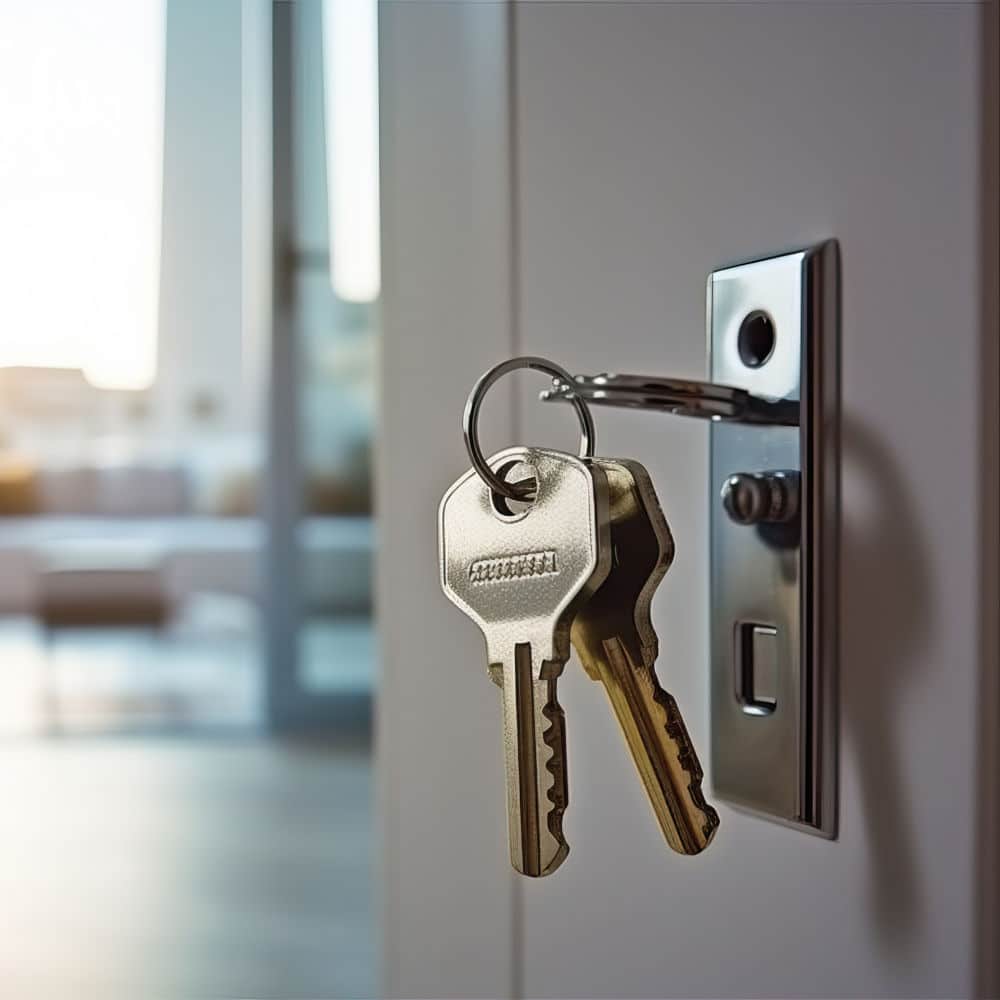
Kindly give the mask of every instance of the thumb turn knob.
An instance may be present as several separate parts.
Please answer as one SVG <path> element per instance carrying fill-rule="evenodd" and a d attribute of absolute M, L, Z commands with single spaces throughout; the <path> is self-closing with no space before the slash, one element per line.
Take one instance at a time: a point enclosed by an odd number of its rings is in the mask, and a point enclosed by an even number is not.
<path fill-rule="evenodd" d="M 749 525 L 764 523 L 787 522 L 793 520 L 799 512 L 800 474 L 794 471 L 770 471 L 755 473 L 737 473 L 727 478 L 721 490 L 723 506 L 731 520 L 738 524 Z"/>

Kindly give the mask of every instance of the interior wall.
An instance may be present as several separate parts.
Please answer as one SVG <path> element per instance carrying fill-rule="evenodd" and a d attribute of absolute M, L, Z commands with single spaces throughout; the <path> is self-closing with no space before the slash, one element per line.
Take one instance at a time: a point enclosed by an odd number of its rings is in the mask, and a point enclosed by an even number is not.
<path fill-rule="evenodd" d="M 677 858 L 662 843 L 602 693 L 572 662 L 562 677 L 572 789 L 565 825 L 572 853 L 560 872 L 538 883 L 523 881 L 524 996 L 965 996 L 975 990 L 976 825 L 979 768 L 976 728 L 981 658 L 978 638 L 980 343 L 980 11 L 975 5 L 794 3 L 730 4 L 528 4 L 515 8 L 518 260 L 523 346 L 577 371 L 633 371 L 704 377 L 704 286 L 711 269 L 833 237 L 841 241 L 843 273 L 843 491 L 840 838 L 833 843 L 751 818 L 716 800 L 722 823 L 715 842 L 700 858 Z M 649 467 L 674 530 L 677 558 L 654 603 L 662 679 L 678 699 L 704 764 L 708 758 L 707 531 L 719 484 L 708 484 L 706 427 L 661 415 L 597 412 L 600 452 L 637 457 Z M 526 391 L 522 404 L 528 442 L 558 441 L 552 416 Z"/>

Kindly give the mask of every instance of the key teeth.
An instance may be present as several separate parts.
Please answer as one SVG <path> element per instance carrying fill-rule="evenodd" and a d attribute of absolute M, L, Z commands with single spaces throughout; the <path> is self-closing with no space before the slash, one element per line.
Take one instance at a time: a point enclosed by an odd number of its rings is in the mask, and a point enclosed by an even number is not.
<path fill-rule="evenodd" d="M 552 807 L 547 813 L 546 821 L 549 830 L 553 837 L 562 842 L 563 838 L 562 820 L 568 801 L 568 786 L 565 762 L 565 716 L 563 710 L 552 697 L 542 708 L 542 715 L 550 724 L 542 735 L 542 742 L 551 750 L 544 767 L 552 777 L 551 784 L 545 795 Z"/>
<path fill-rule="evenodd" d="M 703 815 L 702 833 L 706 840 L 705 847 L 710 842 L 720 822 L 717 811 L 705 800 L 701 784 L 704 776 L 703 771 L 675 699 L 659 685 L 652 670 L 640 671 L 644 681 L 651 685 L 653 701 L 663 710 L 665 727 L 670 737 L 680 749 L 678 756 L 678 761 L 691 778 L 688 788 L 692 800 Z"/>

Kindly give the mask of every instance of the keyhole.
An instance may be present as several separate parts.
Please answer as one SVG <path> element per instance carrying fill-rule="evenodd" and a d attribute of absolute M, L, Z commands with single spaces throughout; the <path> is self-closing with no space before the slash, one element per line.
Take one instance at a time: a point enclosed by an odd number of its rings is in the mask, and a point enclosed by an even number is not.
<path fill-rule="evenodd" d="M 759 368 L 767 362 L 773 353 L 775 342 L 775 331 L 773 321 L 769 315 L 762 310 L 754 310 L 743 319 L 738 334 L 737 346 L 740 357 L 744 364 L 751 368 Z"/>

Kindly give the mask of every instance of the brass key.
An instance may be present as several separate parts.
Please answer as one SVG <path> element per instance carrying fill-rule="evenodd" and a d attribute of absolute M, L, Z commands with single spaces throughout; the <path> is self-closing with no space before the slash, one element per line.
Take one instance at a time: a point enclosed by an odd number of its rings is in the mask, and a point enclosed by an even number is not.
<path fill-rule="evenodd" d="M 688 855 L 700 853 L 711 841 L 719 822 L 717 812 L 705 802 L 701 787 L 702 770 L 674 697 L 661 688 L 654 671 L 658 642 L 649 613 L 652 595 L 672 561 L 675 546 L 647 471 L 636 461 L 593 459 L 605 471 L 610 499 L 612 566 L 606 580 L 577 613 L 571 628 L 571 643 L 590 677 L 603 683 L 664 836 L 674 851 Z"/>

